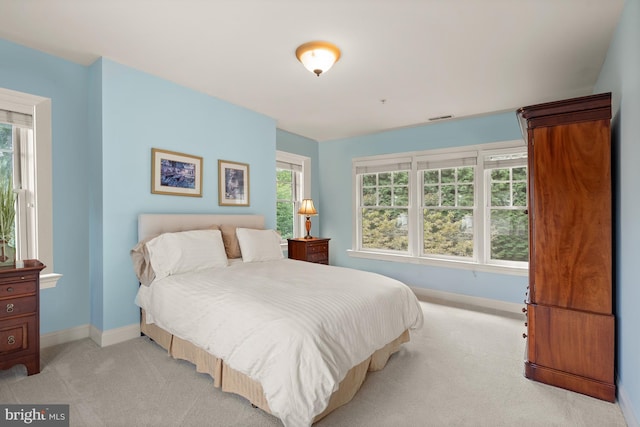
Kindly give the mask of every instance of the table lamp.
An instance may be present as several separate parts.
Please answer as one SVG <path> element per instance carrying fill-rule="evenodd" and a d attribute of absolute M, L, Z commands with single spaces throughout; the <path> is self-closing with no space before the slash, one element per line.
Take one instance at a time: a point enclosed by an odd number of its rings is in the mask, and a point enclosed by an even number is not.
<path fill-rule="evenodd" d="M 298 212 L 298 214 L 306 216 L 306 220 L 305 224 L 307 235 L 303 238 L 308 239 L 313 238 L 310 234 L 311 224 L 310 216 L 314 216 L 318 214 L 314 206 L 312 199 L 303 199 L 301 206 Z"/>

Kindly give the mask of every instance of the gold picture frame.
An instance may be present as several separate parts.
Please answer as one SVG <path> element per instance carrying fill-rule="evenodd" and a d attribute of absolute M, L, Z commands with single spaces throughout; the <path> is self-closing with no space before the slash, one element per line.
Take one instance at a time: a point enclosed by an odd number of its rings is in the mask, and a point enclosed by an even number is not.
<path fill-rule="evenodd" d="M 151 183 L 151 193 L 158 194 L 197 197 L 202 197 L 203 158 L 198 156 L 154 148 L 152 148 Z"/>
<path fill-rule="evenodd" d="M 250 201 L 249 170 L 249 164 L 223 160 L 218 160 L 218 172 L 219 182 L 218 201 L 220 206 L 249 206 Z"/>

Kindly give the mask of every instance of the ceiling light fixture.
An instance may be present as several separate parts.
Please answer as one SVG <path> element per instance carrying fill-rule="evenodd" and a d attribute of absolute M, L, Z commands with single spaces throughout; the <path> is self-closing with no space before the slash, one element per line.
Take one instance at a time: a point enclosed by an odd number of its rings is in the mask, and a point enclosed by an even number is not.
<path fill-rule="evenodd" d="M 314 41 L 303 44 L 296 49 L 296 56 L 301 63 L 310 71 L 314 73 L 318 76 L 327 71 L 338 61 L 341 55 L 339 48 L 331 43 L 322 41 Z"/>

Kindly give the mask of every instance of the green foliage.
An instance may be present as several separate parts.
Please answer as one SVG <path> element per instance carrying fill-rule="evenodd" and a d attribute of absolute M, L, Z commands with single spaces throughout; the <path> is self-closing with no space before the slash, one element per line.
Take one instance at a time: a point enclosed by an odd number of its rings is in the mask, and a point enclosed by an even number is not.
<path fill-rule="evenodd" d="M 276 169 L 276 175 L 277 209 L 276 213 L 277 229 L 283 239 L 294 238 L 294 233 L 293 227 L 294 225 L 294 209 L 293 180 L 292 171 L 283 169 Z"/>
<path fill-rule="evenodd" d="M 13 175 L 12 136 L 12 125 L 0 124 L 0 239 L 4 240 L 13 244 L 15 220 L 15 194 L 13 190 L 12 173 Z"/>
<path fill-rule="evenodd" d="M 491 207 L 503 207 L 507 209 L 491 209 L 491 259 L 498 260 L 527 262 L 529 255 L 528 232 L 528 218 L 524 213 L 524 209 L 527 205 L 527 171 L 526 167 L 498 168 L 491 171 Z M 518 207 L 522 209 L 508 209 L 511 207 Z"/>
<path fill-rule="evenodd" d="M 12 243 L 14 235 L 15 211 L 15 196 L 11 179 L 3 175 L 0 178 L 0 239 Z"/>
<path fill-rule="evenodd" d="M 495 209 L 491 211 L 491 259 L 510 261 L 518 261 L 527 262 L 529 255 L 528 228 L 528 218 L 523 210 L 497 210 Z"/>
<path fill-rule="evenodd" d="M 0 123 L 0 149 L 11 150 L 12 148 L 12 126 L 8 124 L 4 124 Z"/>
<path fill-rule="evenodd" d="M 294 238 L 293 227 L 294 221 L 293 202 L 277 202 L 277 230 L 280 234 L 283 239 Z"/>
<path fill-rule="evenodd" d="M 0 124 L 0 173 L 3 176 L 10 177 L 12 173 L 12 165 L 13 161 L 11 151 L 12 153 L 12 125 Z"/>
<path fill-rule="evenodd" d="M 428 254 L 467 257 L 473 257 L 473 211 L 468 209 L 434 210 L 428 209 L 424 209 L 424 252 Z"/>
<path fill-rule="evenodd" d="M 409 206 L 409 175 L 408 171 L 398 171 L 396 172 L 388 172 L 368 174 L 362 176 L 361 202 L 363 206 L 383 206 L 387 207 L 398 206 Z"/>
<path fill-rule="evenodd" d="M 426 254 L 473 258 L 474 238 L 473 223 L 475 204 L 475 167 L 469 166 L 426 170 L 422 172 L 423 210 L 423 249 Z M 403 251 L 408 250 L 408 236 L 409 172 L 402 171 L 364 174 L 361 178 L 362 234 L 362 248 Z M 529 253 L 528 234 L 528 219 L 524 212 L 527 202 L 527 167 L 508 167 L 490 170 L 490 205 L 499 209 L 491 209 L 491 259 L 498 260 L 527 262 Z"/>
<path fill-rule="evenodd" d="M 399 251 L 407 251 L 408 247 L 407 209 L 365 209 L 362 210 L 362 244 L 363 248 L 392 250 Z"/>

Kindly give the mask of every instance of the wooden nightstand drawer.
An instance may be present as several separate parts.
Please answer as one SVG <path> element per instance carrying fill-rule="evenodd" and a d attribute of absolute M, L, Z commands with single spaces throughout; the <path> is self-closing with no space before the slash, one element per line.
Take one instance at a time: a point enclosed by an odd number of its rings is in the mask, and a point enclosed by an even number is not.
<path fill-rule="evenodd" d="M 322 252 L 319 253 L 312 253 L 307 255 L 307 261 L 311 262 L 328 264 L 327 254 Z"/>
<path fill-rule="evenodd" d="M 307 253 L 310 254 L 314 254 L 319 253 L 326 254 L 328 251 L 328 246 L 327 242 L 322 242 L 318 243 L 313 243 L 308 245 L 307 248 Z"/>
<path fill-rule="evenodd" d="M 37 299 L 35 295 L 31 296 L 0 300 L 0 319 L 31 313 L 35 313 L 37 308 Z"/>

